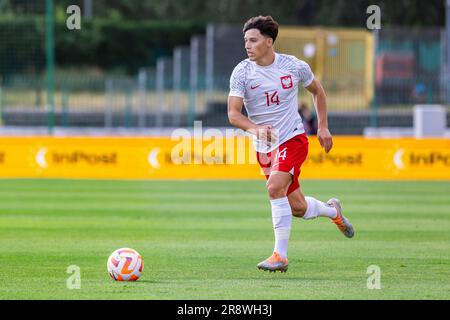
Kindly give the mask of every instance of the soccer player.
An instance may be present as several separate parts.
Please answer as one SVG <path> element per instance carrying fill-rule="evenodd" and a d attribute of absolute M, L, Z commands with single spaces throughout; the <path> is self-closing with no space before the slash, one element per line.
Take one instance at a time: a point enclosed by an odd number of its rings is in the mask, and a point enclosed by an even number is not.
<path fill-rule="evenodd" d="M 231 124 L 252 134 L 258 161 L 267 178 L 266 187 L 271 205 L 275 242 L 273 254 L 256 266 L 262 270 L 286 272 L 288 268 L 287 254 L 291 228 L 292 215 L 308 220 L 318 217 L 328 217 L 346 237 L 351 238 L 355 234 L 352 225 L 343 215 L 339 199 L 332 198 L 325 203 L 312 197 L 305 197 L 301 190 L 298 180 L 301 167 L 308 153 L 308 140 L 298 110 L 298 85 L 305 87 L 312 95 L 318 118 L 317 138 L 327 154 L 333 146 L 332 137 L 328 128 L 326 100 L 324 89 L 315 77 L 307 63 L 293 56 L 276 53 L 272 47 L 278 35 L 278 23 L 269 16 L 260 16 L 249 19 L 243 27 L 245 46 L 248 58 L 237 65 L 232 73 L 230 80 L 230 91 L 228 99 L 228 117 Z M 244 104 L 248 117 L 241 113 Z"/>

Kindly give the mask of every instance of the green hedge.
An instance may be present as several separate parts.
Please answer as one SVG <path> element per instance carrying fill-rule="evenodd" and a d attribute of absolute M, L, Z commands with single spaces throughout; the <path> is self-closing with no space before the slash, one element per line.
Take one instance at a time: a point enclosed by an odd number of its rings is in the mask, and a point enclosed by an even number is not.
<path fill-rule="evenodd" d="M 12 73 L 28 71 L 30 72 L 42 70 L 45 66 L 45 48 L 44 27 L 43 20 L 26 18 L 15 17 L 15 18 L 0 19 L 0 76 L 4 77 Z"/>
<path fill-rule="evenodd" d="M 117 70 L 135 73 L 140 66 L 154 66 L 158 57 L 172 54 L 173 48 L 178 45 L 189 44 L 192 35 L 204 33 L 205 27 L 204 23 L 190 22 L 171 22 L 104 20 L 82 21 L 81 30 L 68 30 L 65 21 L 56 21 L 55 26 L 55 62 L 58 67 L 76 67 L 97 66 L 106 70 Z M 0 18 L 0 73 L 5 74 L 41 69 L 45 67 L 45 20 L 41 17 L 36 18 Z"/>
<path fill-rule="evenodd" d="M 95 65 L 108 70 L 120 68 L 130 72 L 135 72 L 141 66 L 154 66 L 159 56 L 171 55 L 175 46 L 189 44 L 192 35 L 198 33 L 204 33 L 205 25 L 198 23 L 184 22 L 165 23 L 146 21 L 141 22 L 117 21 L 98 21 L 94 20 L 90 22 L 83 22 L 81 30 L 68 31 L 65 24 L 57 23 L 55 33 L 56 61 L 59 66 Z"/>

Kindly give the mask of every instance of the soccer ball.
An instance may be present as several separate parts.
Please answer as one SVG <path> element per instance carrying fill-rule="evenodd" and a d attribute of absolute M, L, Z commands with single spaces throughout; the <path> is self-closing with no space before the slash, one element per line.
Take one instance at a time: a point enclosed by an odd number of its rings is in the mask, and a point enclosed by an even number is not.
<path fill-rule="evenodd" d="M 140 276 L 143 269 L 143 260 L 141 256 L 138 252 L 133 249 L 129 248 L 122 248 L 114 251 L 110 256 L 107 261 L 107 269 L 109 274 L 114 280 L 119 281 L 134 281 L 138 280 Z"/>

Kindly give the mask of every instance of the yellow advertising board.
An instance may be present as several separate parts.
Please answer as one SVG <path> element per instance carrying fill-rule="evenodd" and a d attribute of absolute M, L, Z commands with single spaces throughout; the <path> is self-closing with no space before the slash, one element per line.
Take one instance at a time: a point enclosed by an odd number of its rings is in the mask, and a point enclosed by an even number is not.
<path fill-rule="evenodd" d="M 323 179 L 329 178 L 338 179 L 401 179 L 446 180 L 450 179 L 450 139 L 418 139 L 410 138 L 388 139 L 371 139 L 359 137 L 335 137 L 333 150 L 328 155 L 321 151 L 315 138 L 310 140 L 312 145 L 303 172 L 303 177 Z"/>
<path fill-rule="evenodd" d="M 0 178 L 78 178 L 101 179 L 264 179 L 256 159 L 250 139 L 246 137 L 196 139 L 189 137 L 173 139 L 165 137 L 0 137 Z M 310 145 L 308 158 L 302 168 L 301 178 L 309 179 L 399 179 L 450 180 L 450 139 L 374 139 L 359 137 L 349 137 L 335 136 L 334 141 L 334 149 L 328 154 L 324 153 L 315 137 L 309 137 Z"/>

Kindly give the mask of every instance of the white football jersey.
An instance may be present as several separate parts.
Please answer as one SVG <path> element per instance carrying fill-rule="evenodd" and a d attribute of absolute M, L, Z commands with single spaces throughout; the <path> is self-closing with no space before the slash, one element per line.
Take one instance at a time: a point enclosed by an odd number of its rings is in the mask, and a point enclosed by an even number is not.
<path fill-rule="evenodd" d="M 276 53 L 274 62 L 268 66 L 260 66 L 248 59 L 244 60 L 235 67 L 230 79 L 230 91 L 229 95 L 243 98 L 244 105 L 246 109 L 249 119 L 257 125 L 271 125 L 278 132 L 278 141 L 269 146 L 266 142 L 258 139 L 254 135 L 254 144 L 255 150 L 262 153 L 266 153 L 275 149 L 281 144 L 295 136 L 305 132 L 302 121 L 298 111 L 298 85 L 305 87 L 309 86 L 313 80 L 314 76 L 309 65 L 305 62 L 299 59 L 294 56 Z"/>

